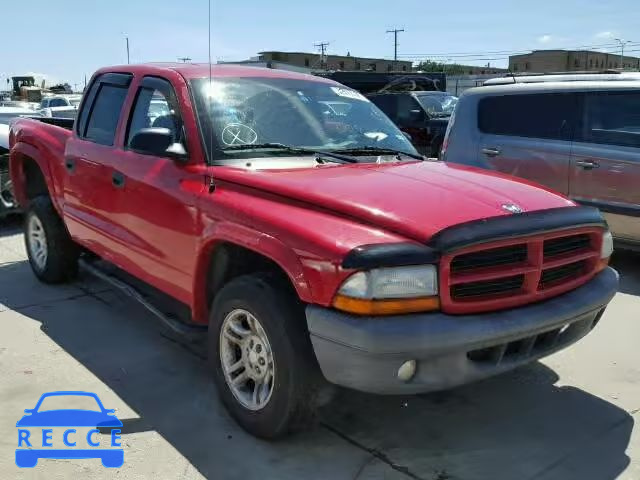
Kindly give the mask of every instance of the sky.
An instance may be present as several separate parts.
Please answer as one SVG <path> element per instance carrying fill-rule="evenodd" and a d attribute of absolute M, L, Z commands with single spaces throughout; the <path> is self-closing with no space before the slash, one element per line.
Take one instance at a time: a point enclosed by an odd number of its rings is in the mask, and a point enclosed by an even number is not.
<path fill-rule="evenodd" d="M 625 53 L 640 56 L 640 3 L 636 0 L 533 0 L 461 0 L 428 2 L 424 0 L 385 1 L 379 0 L 323 0 L 319 2 L 299 0 L 211 0 L 211 43 L 213 60 L 244 60 L 263 50 L 316 51 L 315 43 L 330 42 L 326 53 L 388 58 L 393 58 L 393 35 L 385 32 L 393 28 L 404 28 L 399 35 L 399 58 L 413 60 L 426 59 L 479 65 L 506 66 L 509 53 L 523 53 L 532 49 L 592 47 L 605 51 L 620 52 L 613 38 L 632 41 Z M 80 86 L 100 66 L 127 63 L 125 37 L 129 37 L 131 62 L 176 61 L 178 57 L 189 57 L 194 61 L 206 62 L 208 57 L 208 0 L 28 0 L 28 15 L 23 1 L 3 2 L 0 59 L 0 85 L 6 85 L 6 77 L 28 73 L 47 78 L 47 84 L 65 81 Z"/>

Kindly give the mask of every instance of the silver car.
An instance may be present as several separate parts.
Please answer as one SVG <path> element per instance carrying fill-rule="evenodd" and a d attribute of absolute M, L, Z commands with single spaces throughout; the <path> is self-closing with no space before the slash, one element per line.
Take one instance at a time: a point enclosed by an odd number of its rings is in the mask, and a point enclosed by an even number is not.
<path fill-rule="evenodd" d="M 445 161 L 499 171 L 536 182 L 566 195 L 579 203 L 599 207 L 605 215 L 616 238 L 621 246 L 640 249 L 640 74 L 626 73 L 612 74 L 586 74 L 509 77 L 487 81 L 484 86 L 468 90 L 461 96 L 446 133 L 441 158 Z"/>

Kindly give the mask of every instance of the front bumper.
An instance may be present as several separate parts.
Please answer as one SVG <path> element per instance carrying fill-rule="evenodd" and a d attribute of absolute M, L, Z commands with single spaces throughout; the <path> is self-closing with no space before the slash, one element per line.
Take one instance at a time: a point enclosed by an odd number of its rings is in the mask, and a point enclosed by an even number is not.
<path fill-rule="evenodd" d="M 324 376 L 332 383 L 367 392 L 386 394 L 412 394 L 445 389 L 501 373 L 555 352 L 575 342 L 590 332 L 599 320 L 618 288 L 618 273 L 611 268 L 607 268 L 586 284 L 577 289 L 546 301 L 508 310 L 472 315 L 449 315 L 441 313 L 430 313 L 384 317 L 360 317 L 313 305 L 307 306 L 306 315 L 314 351 Z M 407 383 L 397 379 L 398 368 L 408 360 L 417 360 L 417 372 Z"/>

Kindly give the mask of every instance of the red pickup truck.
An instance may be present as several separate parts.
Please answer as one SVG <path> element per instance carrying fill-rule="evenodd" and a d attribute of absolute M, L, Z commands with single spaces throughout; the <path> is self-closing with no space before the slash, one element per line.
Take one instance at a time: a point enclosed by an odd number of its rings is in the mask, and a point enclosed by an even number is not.
<path fill-rule="evenodd" d="M 172 65 L 115 66 L 97 71 L 85 93 L 76 121 L 66 129 L 49 120 L 21 119 L 10 130 L 10 168 L 16 199 L 25 210 L 25 239 L 31 266 L 39 280 L 54 283 L 73 279 L 80 261 L 99 259 L 169 296 L 189 310 L 189 326 L 207 326 L 210 367 L 224 404 L 245 430 L 268 439 L 285 434 L 311 416 L 322 380 L 363 391 L 388 394 L 425 392 L 444 389 L 503 372 L 563 348 L 592 331 L 617 289 L 618 275 L 608 265 L 613 240 L 598 210 L 580 207 L 560 195 L 523 181 L 463 166 L 425 161 L 386 116 L 362 95 L 331 80 L 283 71 L 234 66 Z"/>

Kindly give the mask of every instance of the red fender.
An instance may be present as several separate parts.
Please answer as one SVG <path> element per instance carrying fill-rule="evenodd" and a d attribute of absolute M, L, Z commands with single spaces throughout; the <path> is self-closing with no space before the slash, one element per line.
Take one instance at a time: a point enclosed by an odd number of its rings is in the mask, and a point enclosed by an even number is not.
<path fill-rule="evenodd" d="M 49 192 L 49 194 L 56 209 L 61 213 L 57 202 L 56 191 L 55 187 L 49 166 L 49 162 L 43 156 L 39 149 L 27 143 L 22 142 L 18 142 L 11 147 L 10 158 L 10 171 L 15 197 L 21 207 L 25 207 L 28 202 L 26 191 L 26 179 L 23 167 L 24 157 L 28 157 L 35 161 L 41 170 Z"/>
<path fill-rule="evenodd" d="M 211 257 L 216 246 L 225 242 L 237 245 L 267 257 L 276 263 L 287 274 L 301 301 L 312 302 L 312 292 L 306 280 L 300 259 L 292 249 L 276 238 L 243 225 L 223 221 L 212 224 L 203 233 L 203 242 L 198 257 L 196 272 L 194 277 L 192 314 L 194 322 L 208 324 L 209 305 L 206 304 L 206 289 L 207 275 Z"/>

